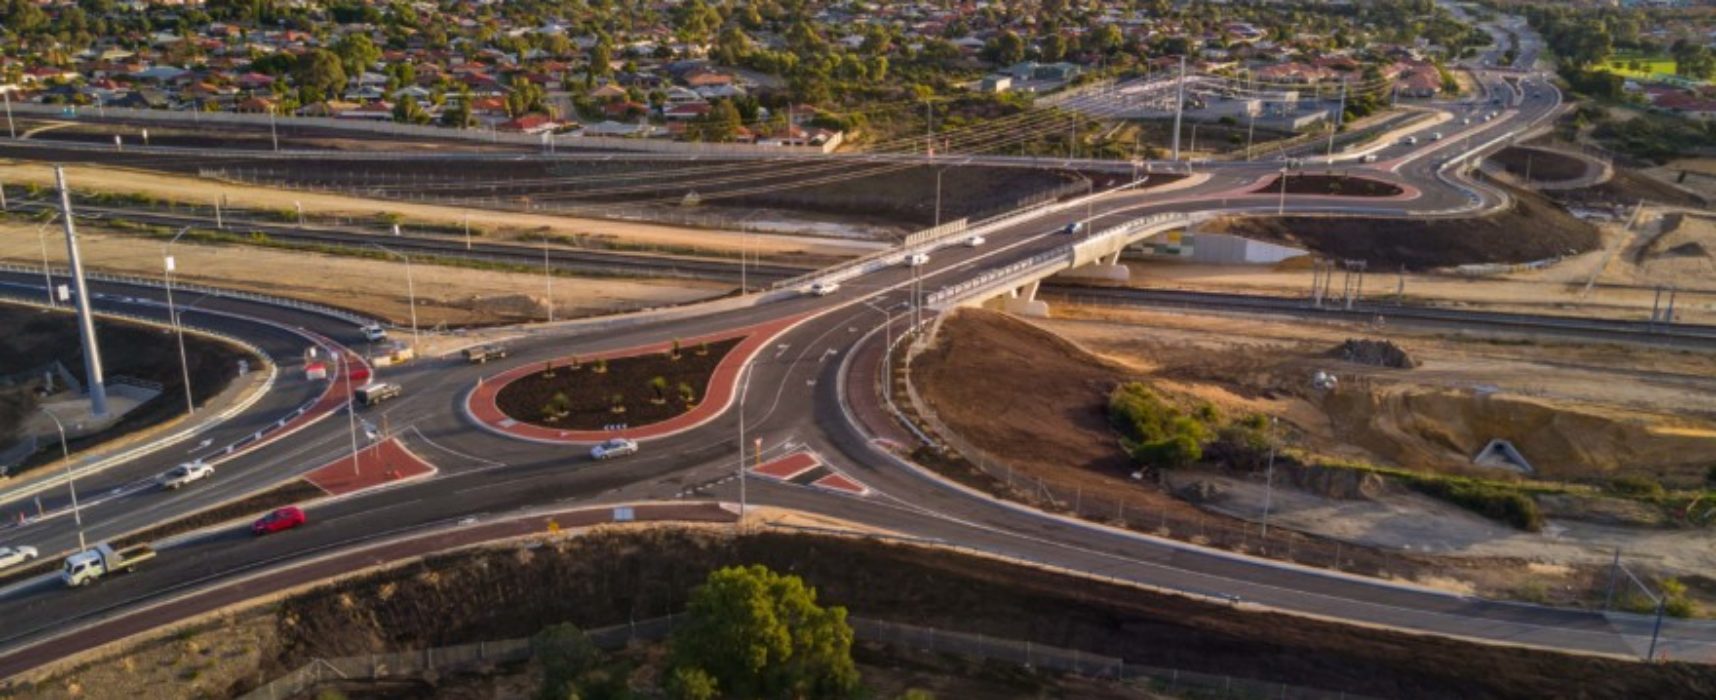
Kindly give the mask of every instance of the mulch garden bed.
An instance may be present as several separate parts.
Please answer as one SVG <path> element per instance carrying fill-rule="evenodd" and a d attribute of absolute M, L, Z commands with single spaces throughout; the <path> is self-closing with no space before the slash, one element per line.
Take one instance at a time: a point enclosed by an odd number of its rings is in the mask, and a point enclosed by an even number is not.
<path fill-rule="evenodd" d="M 714 371 L 726 354 L 743 339 L 733 338 L 702 345 L 686 344 L 676 361 L 665 352 L 609 359 L 605 372 L 598 372 L 598 361 L 584 360 L 576 370 L 558 360 L 551 373 L 536 371 L 501 388 L 496 397 L 497 407 L 511 419 L 539 426 L 572 430 L 601 430 L 616 423 L 634 427 L 655 423 L 680 415 L 702 400 Z M 665 400 L 658 403 L 658 391 L 651 383 L 657 376 L 666 380 Z M 692 402 L 683 401 L 681 385 L 691 388 Z M 616 394 L 624 413 L 614 412 Z"/>
<path fill-rule="evenodd" d="M 1404 191 L 1392 183 L 1363 178 L 1333 175 L 1311 174 L 1292 174 L 1287 176 L 1286 190 L 1289 194 L 1334 195 L 1362 197 L 1387 197 L 1399 195 Z M 1277 176 L 1266 185 L 1253 192 L 1255 194 L 1279 193 L 1281 189 L 1281 177 Z"/>

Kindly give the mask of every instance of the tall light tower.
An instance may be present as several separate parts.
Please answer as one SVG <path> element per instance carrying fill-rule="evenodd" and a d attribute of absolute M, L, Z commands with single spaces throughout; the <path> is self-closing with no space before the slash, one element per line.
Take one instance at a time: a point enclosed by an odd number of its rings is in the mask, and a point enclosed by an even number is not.
<path fill-rule="evenodd" d="M 108 415 L 103 373 L 86 283 L 76 240 L 75 226 L 72 215 L 69 191 L 65 183 L 63 168 L 55 166 L 55 176 L 61 202 L 61 216 L 67 241 L 69 266 L 76 295 L 76 305 L 86 373 L 86 381 L 91 403 L 91 415 L 96 418 Z"/>
<path fill-rule="evenodd" d="M 1185 88 L 1186 58 L 1183 54 L 1180 58 L 1179 76 L 1176 91 L 1177 95 L 1172 140 L 1172 160 L 1178 161 L 1180 157 L 1180 135 L 1182 116 L 1185 99 Z"/>

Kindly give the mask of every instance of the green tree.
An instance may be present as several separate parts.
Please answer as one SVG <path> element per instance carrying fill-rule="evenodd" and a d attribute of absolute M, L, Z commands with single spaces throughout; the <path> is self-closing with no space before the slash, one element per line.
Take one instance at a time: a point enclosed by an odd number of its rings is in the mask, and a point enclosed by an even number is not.
<path fill-rule="evenodd" d="M 299 57 L 293 77 L 304 96 L 303 102 L 308 103 L 336 97 L 344 90 L 347 83 L 347 75 L 337 55 L 325 49 L 314 49 Z"/>
<path fill-rule="evenodd" d="M 342 66 L 348 76 L 357 76 L 370 69 L 381 56 L 381 52 L 366 34 L 359 32 L 354 32 L 341 37 L 333 46 L 333 52 L 340 58 Z"/>
<path fill-rule="evenodd" d="M 741 115 L 731 100 L 721 100 L 714 103 L 708 113 L 697 119 L 687 131 L 687 137 L 696 140 L 711 142 L 728 142 L 734 140 L 742 123 Z"/>
<path fill-rule="evenodd" d="M 543 680 L 538 695 L 544 700 L 565 700 L 579 696 L 579 680 L 598 667 L 602 659 L 601 653 L 584 632 L 569 622 L 544 628 L 531 638 L 531 646 L 535 656 L 543 669 Z"/>
<path fill-rule="evenodd" d="M 673 670 L 667 679 L 666 688 L 668 697 L 673 700 L 713 700 L 719 696 L 718 684 L 715 679 L 702 669 L 691 667 L 681 667 Z"/>
<path fill-rule="evenodd" d="M 1026 46 L 1024 40 L 1015 32 L 1011 30 L 1006 30 L 987 44 L 985 48 L 986 53 L 993 62 L 1002 65 L 1011 65 L 1024 60 Z"/>
<path fill-rule="evenodd" d="M 412 124 L 429 124 L 432 118 L 417 101 L 413 96 L 405 95 L 398 100 L 393 109 L 393 120 L 396 122 Z"/>
<path fill-rule="evenodd" d="M 715 680 L 726 696 L 750 698 L 845 697 L 857 688 L 858 674 L 851 656 L 852 632 L 843 607 L 818 605 L 815 592 L 795 576 L 778 574 L 760 565 L 724 568 L 711 573 L 706 582 L 694 591 L 688 609 L 690 621 L 673 633 L 671 658 L 674 669 L 699 669 Z"/>

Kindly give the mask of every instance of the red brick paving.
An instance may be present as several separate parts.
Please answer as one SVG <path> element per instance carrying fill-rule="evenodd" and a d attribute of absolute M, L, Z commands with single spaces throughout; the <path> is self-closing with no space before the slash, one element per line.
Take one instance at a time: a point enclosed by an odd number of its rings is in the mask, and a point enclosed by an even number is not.
<path fill-rule="evenodd" d="M 614 507 L 598 507 L 485 523 L 461 529 L 424 534 L 378 545 L 349 550 L 321 559 L 288 566 L 250 579 L 225 583 L 144 609 L 129 612 L 62 636 L 0 655 L 0 680 L 60 659 L 250 600 L 361 570 L 368 567 L 491 541 L 548 532 L 550 519 L 561 528 L 587 527 L 614 521 Z M 716 504 L 646 504 L 632 506 L 632 521 L 734 522 L 735 515 Z M 7 684 L 0 684 L 0 691 L 9 690 Z"/>
<path fill-rule="evenodd" d="M 332 495 L 341 495 L 392 482 L 426 475 L 436 471 L 434 466 L 408 450 L 395 439 L 389 439 L 358 450 L 355 470 L 353 457 L 349 455 L 311 471 L 303 478 Z"/>
<path fill-rule="evenodd" d="M 759 475 L 780 480 L 789 480 L 798 475 L 817 467 L 820 463 L 816 457 L 806 452 L 798 452 L 753 468 L 752 472 Z"/>
<path fill-rule="evenodd" d="M 815 487 L 839 491 L 859 495 L 863 495 L 869 492 L 868 488 L 854 480 L 838 472 L 819 479 L 811 484 Z"/>
<path fill-rule="evenodd" d="M 745 363 L 780 333 L 803 318 L 803 315 L 783 318 L 748 327 L 683 339 L 681 344 L 688 346 L 740 337 L 742 341 L 733 347 L 715 369 L 701 401 L 689 411 L 664 421 L 612 431 L 566 430 L 543 427 L 511 419 L 497 406 L 496 397 L 504 385 L 544 368 L 541 364 L 521 365 L 482 380 L 466 399 L 467 413 L 483 427 L 508 436 L 539 442 L 562 444 L 592 444 L 614 437 L 643 440 L 668 436 L 696 427 L 718 416 L 731 400 L 741 370 Z M 669 340 L 652 344 L 580 357 L 581 362 L 665 352 L 672 346 Z M 555 366 L 563 366 L 569 362 L 569 357 L 553 361 Z"/>

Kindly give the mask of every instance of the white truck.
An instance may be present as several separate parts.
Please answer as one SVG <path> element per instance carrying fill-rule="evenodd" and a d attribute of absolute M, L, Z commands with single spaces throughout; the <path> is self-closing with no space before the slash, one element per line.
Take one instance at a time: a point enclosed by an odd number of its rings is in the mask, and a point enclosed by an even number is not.
<path fill-rule="evenodd" d="M 214 476 L 214 467 L 200 462 L 190 462 L 181 464 L 174 468 L 157 476 L 156 480 L 159 485 L 168 490 L 177 490 L 196 482 Z"/>
<path fill-rule="evenodd" d="M 67 557 L 59 577 L 68 587 L 82 587 L 108 574 L 122 571 L 131 572 L 140 564 L 156 556 L 156 552 L 149 545 L 141 544 L 116 550 L 109 543 L 101 543 Z"/>

